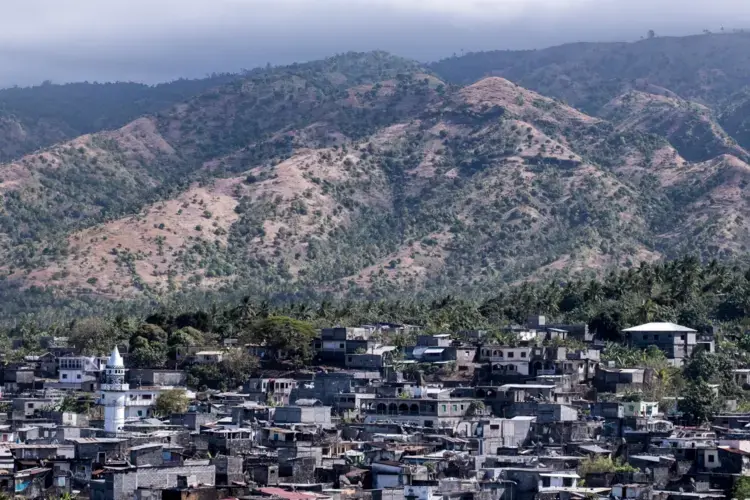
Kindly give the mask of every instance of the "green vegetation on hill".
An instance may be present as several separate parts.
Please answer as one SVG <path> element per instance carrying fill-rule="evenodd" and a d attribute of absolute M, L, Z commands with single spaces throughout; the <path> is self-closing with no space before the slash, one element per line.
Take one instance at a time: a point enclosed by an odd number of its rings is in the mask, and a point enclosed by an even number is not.
<path fill-rule="evenodd" d="M 719 104 L 732 94 L 745 87 L 750 76 L 750 33 L 723 33 L 680 37 L 655 37 L 635 43 L 573 43 L 539 50 L 477 52 L 445 59 L 430 65 L 430 69 L 447 81 L 459 84 L 471 83 L 489 75 L 502 76 L 545 95 L 556 97 L 587 112 L 595 114 L 609 101 L 640 80 L 652 85 L 667 89 L 683 98 L 710 104 Z"/>
<path fill-rule="evenodd" d="M 553 70 L 572 80 L 581 103 L 607 119 L 594 118 L 564 104 L 554 84 L 548 89 L 555 100 L 501 78 L 488 78 L 468 87 L 446 84 L 417 63 L 382 53 L 350 53 L 311 63 L 254 70 L 198 92 L 207 81 L 179 82 L 148 90 L 138 106 L 163 108 L 118 129 L 79 137 L 0 166 L 0 258 L 0 289 L 5 314 L 59 308 L 86 311 L 109 299 L 138 298 L 160 304 L 172 294 L 218 293 L 233 297 L 245 295 L 282 299 L 330 296 L 364 299 L 408 294 L 479 296 L 521 280 L 589 279 L 609 271 L 694 253 L 702 262 L 717 258 L 745 263 L 750 239 L 750 200 L 744 193 L 750 174 L 745 151 L 729 136 L 741 128 L 742 93 L 735 95 L 737 109 L 726 105 L 721 112 L 682 98 L 720 101 L 716 92 L 733 92 L 744 64 L 704 94 L 700 82 L 684 81 L 646 57 L 643 68 L 627 63 L 633 54 L 665 48 L 679 61 L 691 46 L 702 69 L 725 65 L 724 59 L 708 57 L 718 45 L 746 42 L 742 35 L 724 35 L 643 41 L 638 44 L 574 45 L 526 53 L 474 54 L 437 63 L 430 68 L 453 79 L 464 63 L 486 68 L 497 62 L 510 64 L 521 82 L 551 83 L 539 75 Z M 106 105 L 100 110 L 87 107 L 65 119 L 79 127 L 99 127 L 104 121 L 125 119 L 113 102 L 132 100 L 141 86 L 117 94 L 116 87 L 91 90 Z M 88 85 L 8 91 L 16 108 L 31 116 L 40 94 L 60 104 L 66 94 L 78 98 Z M 613 85 L 582 87 L 581 73 Z M 611 49 L 623 65 L 600 60 Z M 590 106 L 606 98 L 606 107 Z"/>
<path fill-rule="evenodd" d="M 35 150 L 85 134 L 118 128 L 141 116 L 163 110 L 216 86 L 222 85 L 236 79 L 240 75 L 222 74 L 199 79 L 182 79 L 152 86 L 129 82 L 103 83 L 72 83 L 60 85 L 48 83 L 32 87 L 17 87 L 0 89 L 0 162 L 7 161 Z"/>

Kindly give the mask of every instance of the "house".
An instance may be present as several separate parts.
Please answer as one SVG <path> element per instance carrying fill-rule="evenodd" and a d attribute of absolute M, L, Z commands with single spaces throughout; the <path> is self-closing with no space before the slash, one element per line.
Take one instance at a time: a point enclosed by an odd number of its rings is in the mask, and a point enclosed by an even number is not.
<path fill-rule="evenodd" d="M 249 397 L 252 401 L 256 401 L 262 403 L 271 402 L 275 404 L 289 404 L 290 400 L 290 396 L 299 383 L 295 380 L 290 378 L 250 378 L 243 386 L 243 390 Z"/>
<path fill-rule="evenodd" d="M 527 377 L 531 375 L 531 360 L 533 348 L 529 347 L 511 347 L 495 345 L 487 345 L 481 347 L 479 351 L 479 361 L 484 361 L 489 362 L 492 374 L 501 377 Z"/>
<path fill-rule="evenodd" d="M 659 416 L 659 402 L 650 402 L 638 401 L 636 402 L 626 402 L 622 403 L 623 409 L 623 417 L 652 418 Z"/>
<path fill-rule="evenodd" d="M 456 348 L 451 346 L 442 347 L 418 346 L 413 347 L 408 353 L 408 357 L 419 362 L 428 363 L 443 363 L 452 361 L 456 361 Z"/>
<path fill-rule="evenodd" d="M 320 338 L 313 341 L 313 346 L 319 359 L 324 361 L 344 364 L 346 359 L 346 354 L 355 354 L 363 350 L 366 352 L 370 346 L 370 338 L 375 330 L 372 328 L 354 328 L 335 327 L 321 329 Z M 378 343 L 373 341 L 373 347 Z"/>
<path fill-rule="evenodd" d="M 630 345 L 636 348 L 645 349 L 652 345 L 657 347 L 661 350 L 674 366 L 682 366 L 687 358 L 691 356 L 696 347 L 696 330 L 669 322 L 660 322 L 656 323 L 647 323 L 622 330 L 627 337 Z"/>
<path fill-rule="evenodd" d="M 345 367 L 352 369 L 367 369 L 380 370 L 390 363 L 393 353 L 398 350 L 396 346 L 373 345 L 367 349 L 363 349 L 353 354 L 347 354 L 346 358 Z"/>
<path fill-rule="evenodd" d="M 325 405 L 333 406 L 339 394 L 358 392 L 366 392 L 366 389 L 374 382 L 380 380 L 381 376 L 379 371 L 363 370 L 356 371 L 321 373 L 316 373 L 311 381 L 301 381 L 292 391 L 290 395 L 290 400 L 294 401 L 298 399 L 318 399 Z"/>
<path fill-rule="evenodd" d="M 455 428 L 463 421 L 464 417 L 470 416 L 477 409 L 477 399 L 447 398 L 443 399 L 431 398 L 414 398 L 410 397 L 388 398 L 378 397 L 372 400 L 373 409 L 367 411 L 365 422 L 393 422 L 408 423 L 429 428 Z"/>
<path fill-rule="evenodd" d="M 143 386 L 128 389 L 125 401 L 125 419 L 138 419 L 151 416 L 157 399 L 161 393 L 176 389 L 184 389 L 180 387 L 168 386 Z M 189 398 L 193 398 L 194 394 L 188 391 L 185 391 Z"/>
<path fill-rule="evenodd" d="M 45 384 L 45 387 L 54 388 L 64 390 L 74 390 L 88 392 L 95 392 L 107 361 L 107 357 L 66 356 L 58 359 L 58 381 L 54 384 Z"/>
<path fill-rule="evenodd" d="M 614 392 L 614 393 L 631 391 L 641 389 L 647 381 L 646 372 L 644 369 L 636 368 L 606 368 L 599 365 L 596 370 L 594 377 L 593 384 L 596 389 L 601 392 Z"/>
<path fill-rule="evenodd" d="M 273 421 L 277 424 L 313 424 L 327 426 L 331 425 L 331 406 L 283 406 L 275 408 L 273 415 Z"/>
<path fill-rule="evenodd" d="M 422 347 L 450 347 L 452 344 L 452 340 L 450 334 L 437 334 L 435 335 L 419 335 L 417 338 L 417 346 Z"/>
<path fill-rule="evenodd" d="M 363 393 L 341 393 L 336 396 L 333 407 L 340 414 L 348 418 L 354 418 L 364 414 L 373 410 L 374 400 L 376 396 L 375 394 Z"/>
<path fill-rule="evenodd" d="M 224 357 L 224 351 L 208 350 L 203 350 L 195 353 L 193 357 L 194 362 L 198 364 L 220 364 Z"/>

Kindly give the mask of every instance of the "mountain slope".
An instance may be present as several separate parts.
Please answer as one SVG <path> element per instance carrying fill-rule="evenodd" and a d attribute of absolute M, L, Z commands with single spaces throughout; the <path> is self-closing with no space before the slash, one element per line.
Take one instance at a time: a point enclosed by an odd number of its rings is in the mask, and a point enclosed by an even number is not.
<path fill-rule="evenodd" d="M 723 154 L 730 154 L 744 158 L 750 157 L 722 128 L 715 119 L 711 110 L 705 106 L 672 96 L 659 95 L 633 90 L 615 98 L 602 108 L 600 116 L 614 123 L 619 131 L 639 131 L 659 135 L 668 140 L 684 158 L 690 161 L 705 161 Z"/>
<path fill-rule="evenodd" d="M 35 193 L 36 207 L 53 205 L 37 187 L 49 182 L 50 172 L 72 171 L 97 178 L 101 170 L 84 171 L 84 157 L 98 156 L 102 165 L 118 165 L 122 187 L 137 176 L 141 181 L 126 192 L 154 195 L 173 171 L 196 172 L 206 180 L 175 197 L 143 207 L 137 215 L 98 224 L 70 234 L 56 253 L 46 247 L 34 265 L 7 270 L 7 283 L 57 286 L 72 294 L 85 290 L 114 297 L 139 293 L 162 294 L 187 286 L 219 287 L 251 284 L 259 290 L 299 290 L 322 286 L 331 291 L 380 291 L 404 286 L 431 287 L 468 286 L 517 278 L 583 251 L 594 250 L 602 266 L 646 253 L 640 240 L 648 225 L 637 209 L 637 193 L 617 179 L 614 173 L 587 161 L 579 153 L 613 132 L 601 121 L 499 78 L 487 79 L 464 89 L 448 92 L 440 82 L 419 72 L 368 85 L 355 78 L 352 87 L 321 99 L 319 73 L 303 82 L 286 77 L 275 100 L 266 93 L 278 83 L 245 82 L 198 98 L 154 119 L 142 119 L 116 132 L 84 137 L 43 154 L 0 168 L 8 179 L 7 193 Z M 96 212 L 76 203 L 76 212 L 86 216 L 86 225 L 97 222 Z M 106 139 L 115 142 L 112 156 L 92 148 Z M 260 105 L 272 119 L 258 123 L 252 110 Z M 16 251 L 27 250 L 15 233 L 7 231 Z M 227 137 L 210 142 L 215 130 L 227 131 Z M 237 111 L 244 102 L 252 103 L 245 115 Z M 602 206 L 603 199 L 617 198 L 616 205 Z M 26 178 L 12 173 L 21 170 L 35 174 Z M 130 207 L 110 193 L 108 200 Z"/>
<path fill-rule="evenodd" d="M 499 77 L 488 77 L 465 87 L 449 86 L 417 64 L 382 53 L 349 54 L 315 62 L 254 72 L 116 130 L 85 135 L 0 166 L 3 212 L 0 218 L 0 293 L 46 290 L 63 299 L 85 296 L 159 298 L 178 291 L 219 290 L 288 297 L 312 293 L 386 296 L 411 291 L 461 291 L 473 293 L 522 279 L 592 273 L 691 252 L 706 257 L 745 258 L 750 240 L 745 186 L 750 182 L 746 151 L 729 139 L 709 108 L 683 99 L 669 89 L 644 82 L 611 100 L 596 117 Z"/>

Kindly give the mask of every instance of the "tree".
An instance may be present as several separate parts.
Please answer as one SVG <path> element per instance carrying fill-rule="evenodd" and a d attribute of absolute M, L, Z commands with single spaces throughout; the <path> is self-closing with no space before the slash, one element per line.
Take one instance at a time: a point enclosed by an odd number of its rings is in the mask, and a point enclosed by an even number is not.
<path fill-rule="evenodd" d="M 228 389 L 227 381 L 219 365 L 213 364 L 195 364 L 188 370 L 187 381 L 188 386 L 195 388 L 201 391 L 208 389 L 218 389 L 224 391 Z"/>
<path fill-rule="evenodd" d="M 231 388 L 237 387 L 247 381 L 248 377 L 259 367 L 259 361 L 257 357 L 249 355 L 243 349 L 233 349 L 227 353 L 220 364 L 220 367 L 226 381 L 227 386 Z"/>
<path fill-rule="evenodd" d="M 180 389 L 172 389 L 163 392 L 156 398 L 155 405 L 155 411 L 157 415 L 166 416 L 176 413 L 183 413 L 187 411 L 189 402 L 188 398 L 184 390 Z"/>
<path fill-rule="evenodd" d="M 735 498 L 739 500 L 750 498 L 750 476 L 741 476 L 738 477 L 732 490 L 732 498 Z"/>
<path fill-rule="evenodd" d="M 69 340 L 72 344 L 81 349 L 84 354 L 91 355 L 104 355 L 109 353 L 116 344 L 121 340 L 118 335 L 118 332 L 110 322 L 98 317 L 92 317 L 74 321 L 70 327 Z"/>
<path fill-rule="evenodd" d="M 166 364 L 167 358 L 167 334 L 161 327 L 146 323 L 138 328 L 131 338 L 130 343 L 131 349 L 129 359 L 131 366 L 138 368 L 155 368 L 162 367 Z"/>
<path fill-rule="evenodd" d="M 652 39 L 656 37 L 654 30 L 648 30 L 647 35 L 648 39 Z"/>
<path fill-rule="evenodd" d="M 691 360 L 687 364 L 684 369 L 684 375 L 689 380 L 696 380 L 701 379 L 707 382 L 714 382 L 721 368 L 721 361 L 717 355 L 701 350 L 693 356 Z"/>
<path fill-rule="evenodd" d="M 704 379 L 699 379 L 688 384 L 684 392 L 684 396 L 678 402 L 678 408 L 683 414 L 686 420 L 693 424 L 699 425 L 711 420 L 714 415 L 720 410 L 720 404 L 718 398 L 714 391 Z"/>
<path fill-rule="evenodd" d="M 88 411 L 90 406 L 90 401 L 87 400 L 81 401 L 75 396 L 71 394 L 67 394 L 56 407 L 56 411 L 65 412 L 80 413 L 84 413 Z"/>
<path fill-rule="evenodd" d="M 272 348 L 278 360 L 284 359 L 299 367 L 309 364 L 313 356 L 311 341 L 316 337 L 316 329 L 310 323 L 283 316 L 270 316 L 253 324 L 248 335 L 243 335 L 241 341 L 259 343 Z"/>

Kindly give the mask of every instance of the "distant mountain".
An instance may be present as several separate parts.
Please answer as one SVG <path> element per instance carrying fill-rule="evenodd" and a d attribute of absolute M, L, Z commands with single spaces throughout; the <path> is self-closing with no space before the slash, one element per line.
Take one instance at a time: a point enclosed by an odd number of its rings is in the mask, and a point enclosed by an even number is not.
<path fill-rule="evenodd" d="M 19 308 L 31 309 L 40 296 L 125 298 L 165 296 L 183 290 L 224 290 L 261 295 L 292 296 L 314 293 L 387 296 L 425 291 L 474 293 L 494 289 L 517 280 L 590 273 L 693 253 L 705 258 L 747 259 L 750 240 L 749 156 L 743 144 L 745 93 L 729 93 L 721 105 L 698 103 L 699 95 L 646 81 L 623 84 L 592 115 L 495 75 L 465 86 L 448 84 L 420 64 L 379 52 L 346 54 L 321 61 L 255 71 L 116 129 L 86 134 L 0 165 L 0 192 L 4 201 L 0 217 L 0 293 Z"/>
<path fill-rule="evenodd" d="M 238 75 L 222 74 L 194 80 L 184 79 L 152 86 L 129 82 L 107 83 L 74 83 L 59 85 L 48 83 L 33 87 L 0 89 L 0 161 L 7 161 L 41 148 L 88 133 L 118 128 L 142 115 L 152 113 L 186 100 L 211 88 L 236 79 Z"/>
<path fill-rule="evenodd" d="M 467 84 L 488 76 L 501 76 L 545 95 L 558 98 L 595 116 L 607 102 L 635 86 L 648 85 L 662 87 L 682 98 L 712 106 L 720 104 L 750 83 L 750 33 L 722 33 L 679 37 L 658 37 L 634 43 L 577 43 L 530 51 L 495 51 L 471 53 L 464 56 L 448 58 L 430 65 L 431 69 L 448 83 Z"/>

